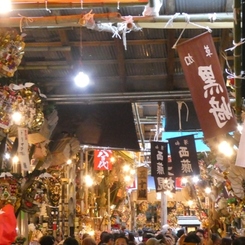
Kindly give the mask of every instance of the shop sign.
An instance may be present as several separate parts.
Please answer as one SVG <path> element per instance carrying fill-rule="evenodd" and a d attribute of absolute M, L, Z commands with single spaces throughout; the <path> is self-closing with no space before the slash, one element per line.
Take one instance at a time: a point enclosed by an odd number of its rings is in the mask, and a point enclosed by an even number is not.
<path fill-rule="evenodd" d="M 175 177 L 187 176 L 194 175 L 199 175 L 200 171 L 198 163 L 197 154 L 196 150 L 195 143 L 194 135 L 190 135 L 188 136 L 183 136 L 169 139 L 169 144 L 170 148 L 173 167 L 173 172 Z"/>
<path fill-rule="evenodd" d="M 236 130 L 236 121 L 231 107 L 229 98 L 218 57 L 211 33 L 207 32 L 177 45 L 177 49 L 188 86 L 190 90 L 197 115 L 202 129 L 204 133 L 205 138 L 210 138 Z"/>
<path fill-rule="evenodd" d="M 111 163 L 112 151 L 110 150 L 94 150 L 94 170 L 111 170 L 112 168 L 112 161 Z"/>

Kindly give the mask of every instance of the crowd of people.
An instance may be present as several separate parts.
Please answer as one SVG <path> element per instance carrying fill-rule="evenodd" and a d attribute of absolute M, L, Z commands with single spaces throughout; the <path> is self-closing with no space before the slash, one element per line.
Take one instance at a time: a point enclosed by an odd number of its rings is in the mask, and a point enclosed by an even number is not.
<path fill-rule="evenodd" d="M 184 229 L 180 229 L 176 232 L 170 228 L 164 227 L 162 230 L 155 233 L 150 231 L 145 231 L 139 230 L 136 234 L 132 232 L 124 231 L 113 233 L 103 231 L 100 236 L 100 241 L 98 242 L 92 237 L 86 233 L 82 234 L 79 240 L 73 237 L 69 237 L 63 240 L 56 239 L 52 236 L 46 236 L 41 237 L 38 244 L 41 245 L 245 245 L 245 236 L 238 236 L 233 234 L 230 236 L 225 237 L 221 237 L 218 233 L 213 233 L 207 232 L 202 229 L 197 229 L 193 231 L 187 233 Z"/>

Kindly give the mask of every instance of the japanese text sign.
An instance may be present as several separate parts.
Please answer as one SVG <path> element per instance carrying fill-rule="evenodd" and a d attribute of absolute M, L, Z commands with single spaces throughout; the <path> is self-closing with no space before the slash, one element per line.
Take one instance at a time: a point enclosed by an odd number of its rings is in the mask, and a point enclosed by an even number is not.
<path fill-rule="evenodd" d="M 183 136 L 169 139 L 169 143 L 171 154 L 172 159 L 174 176 L 177 177 L 195 175 L 199 175 L 200 173 L 197 156 L 195 143 L 194 136 L 195 135 L 189 135 L 187 136 Z"/>
<path fill-rule="evenodd" d="M 21 164 L 22 170 L 25 171 L 30 171 L 29 151 L 28 147 L 28 130 L 29 129 L 25 128 L 18 127 L 18 148 L 17 153 L 18 151 L 18 157 Z"/>
<path fill-rule="evenodd" d="M 137 200 L 147 200 L 147 196 L 148 190 L 147 192 L 148 180 L 148 169 L 145 167 L 139 167 L 137 170 Z"/>
<path fill-rule="evenodd" d="M 151 176 L 161 177 L 165 177 L 168 176 L 168 160 L 167 143 L 161 142 L 151 142 Z"/>
<path fill-rule="evenodd" d="M 177 48 L 184 74 L 192 96 L 192 98 L 201 127 L 204 133 L 205 138 L 211 138 L 221 134 L 225 134 L 232 131 L 235 131 L 236 127 L 236 123 L 234 115 L 231 109 L 230 103 L 218 57 L 211 34 L 207 32 L 185 42 L 178 44 Z"/>
<path fill-rule="evenodd" d="M 111 170 L 112 168 L 111 155 L 112 157 L 112 151 L 108 150 L 94 150 L 94 170 Z"/>
<path fill-rule="evenodd" d="M 173 192 L 175 191 L 175 180 L 171 177 L 154 177 L 155 186 L 156 190 L 156 192 L 160 192 L 167 191 L 167 190 Z"/>

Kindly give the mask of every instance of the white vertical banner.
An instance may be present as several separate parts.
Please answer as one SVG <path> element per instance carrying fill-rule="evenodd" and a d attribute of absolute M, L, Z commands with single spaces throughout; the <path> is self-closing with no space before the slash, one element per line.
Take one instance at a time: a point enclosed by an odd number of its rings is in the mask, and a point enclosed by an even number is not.
<path fill-rule="evenodd" d="M 242 134 L 240 138 L 239 147 L 237 153 L 236 161 L 235 164 L 236 166 L 245 167 L 245 156 L 244 152 L 245 146 L 245 120 L 243 124 Z"/>
<path fill-rule="evenodd" d="M 28 130 L 29 129 L 25 128 L 18 127 L 18 154 L 19 160 L 21 164 L 22 170 L 25 171 L 29 171 L 30 169 L 29 153 L 28 148 Z"/>

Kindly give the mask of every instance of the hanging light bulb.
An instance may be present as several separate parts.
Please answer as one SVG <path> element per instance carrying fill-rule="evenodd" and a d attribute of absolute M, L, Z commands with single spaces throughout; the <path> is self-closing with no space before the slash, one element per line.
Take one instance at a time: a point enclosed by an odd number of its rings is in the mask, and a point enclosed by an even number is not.
<path fill-rule="evenodd" d="M 72 161 L 71 159 L 68 159 L 66 163 L 69 165 L 73 162 Z"/>
<path fill-rule="evenodd" d="M 13 164 L 17 164 L 19 160 L 18 156 L 15 155 L 12 159 Z"/>
<path fill-rule="evenodd" d="M 76 85 L 80 87 L 86 87 L 89 83 L 89 79 L 88 75 L 84 74 L 86 73 L 81 72 L 80 71 L 74 79 Z"/>
<path fill-rule="evenodd" d="M 224 154 L 224 155 L 229 157 L 233 154 L 233 150 L 231 145 L 226 141 L 222 141 L 218 146 L 219 151 Z"/>
<path fill-rule="evenodd" d="M 14 123 L 18 125 L 20 122 L 22 118 L 22 116 L 20 112 L 15 112 L 12 114 L 12 118 L 14 122 Z"/>
<path fill-rule="evenodd" d="M 3 1 L 4 0 L 0 1 L 0 14 L 2 14 L 10 12 L 12 9 L 11 0 L 5 0 Z"/>

